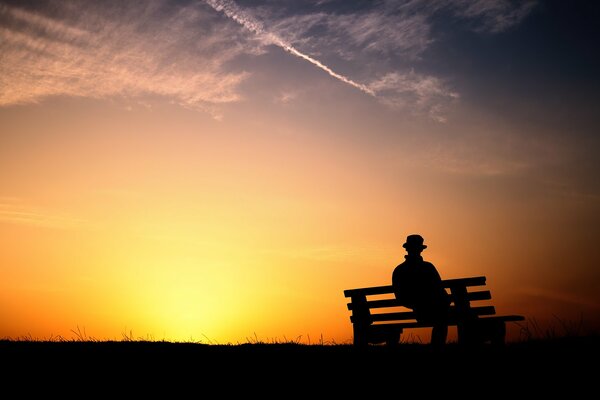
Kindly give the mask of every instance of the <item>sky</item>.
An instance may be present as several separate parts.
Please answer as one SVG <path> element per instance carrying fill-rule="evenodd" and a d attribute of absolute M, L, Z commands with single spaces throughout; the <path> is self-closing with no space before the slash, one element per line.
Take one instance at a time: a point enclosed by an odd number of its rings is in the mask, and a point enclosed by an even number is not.
<path fill-rule="evenodd" d="M 423 255 L 446 279 L 484 275 L 498 314 L 524 314 L 526 321 L 507 325 L 509 340 L 600 331 L 600 157 L 600 101 L 599 4 L 592 1 L 425 0 L 385 1 L 297 0 L 155 0 L 147 1 L 0 1 L 0 338 L 196 341 L 213 344 L 290 341 L 306 343 L 351 343 L 353 334 L 344 289 L 391 284 L 392 269 L 404 260 L 403 244 L 407 234 L 420 233 L 428 246 Z M 410 336 L 427 341 L 427 330 Z"/>

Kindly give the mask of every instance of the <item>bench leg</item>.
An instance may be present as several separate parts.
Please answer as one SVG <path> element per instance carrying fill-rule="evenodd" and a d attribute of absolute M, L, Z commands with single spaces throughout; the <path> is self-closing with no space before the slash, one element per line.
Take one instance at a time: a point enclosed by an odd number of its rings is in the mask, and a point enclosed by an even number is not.
<path fill-rule="evenodd" d="M 368 333 L 368 325 L 364 325 L 358 324 L 353 324 L 354 341 L 354 345 L 359 347 L 363 347 L 367 346 L 369 342 Z"/>
<path fill-rule="evenodd" d="M 371 343 L 378 344 L 384 343 L 389 346 L 395 346 L 399 344 L 400 338 L 402 332 L 402 328 L 390 328 L 378 326 L 368 325 L 354 324 L 353 328 L 354 338 L 354 345 L 358 347 L 366 347 Z"/>
<path fill-rule="evenodd" d="M 458 341 L 458 343 L 463 346 L 467 346 L 473 342 L 472 334 L 472 330 L 468 323 L 461 323 L 457 325 Z"/>
<path fill-rule="evenodd" d="M 490 341 L 493 346 L 498 347 L 504 347 L 505 343 L 506 330 L 505 321 L 493 321 L 495 322 L 490 328 Z"/>
<path fill-rule="evenodd" d="M 401 330 L 399 331 L 390 333 L 389 336 L 386 341 L 386 345 L 391 347 L 399 345 L 400 337 L 402 331 Z"/>

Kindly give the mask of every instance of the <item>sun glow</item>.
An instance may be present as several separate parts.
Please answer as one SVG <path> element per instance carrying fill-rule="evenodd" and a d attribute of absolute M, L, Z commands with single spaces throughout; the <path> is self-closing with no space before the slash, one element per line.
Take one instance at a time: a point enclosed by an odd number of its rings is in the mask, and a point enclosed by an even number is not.
<path fill-rule="evenodd" d="M 595 26 L 578 26 L 592 21 L 582 2 L 554 2 L 539 8 L 531 1 L 488 6 L 488 2 L 262 2 L 260 7 L 236 1 L 66 2 L 0 2 L 0 337 L 121 339 L 126 338 L 223 343 L 257 340 L 348 341 L 353 337 L 344 289 L 386 284 L 405 253 L 401 245 L 409 233 L 420 233 L 429 246 L 423 255 L 447 278 L 486 275 L 498 314 L 516 313 L 557 322 L 553 315 L 599 327 L 598 278 L 600 223 L 598 147 L 595 77 Z M 552 28 L 564 23 L 569 35 Z"/>

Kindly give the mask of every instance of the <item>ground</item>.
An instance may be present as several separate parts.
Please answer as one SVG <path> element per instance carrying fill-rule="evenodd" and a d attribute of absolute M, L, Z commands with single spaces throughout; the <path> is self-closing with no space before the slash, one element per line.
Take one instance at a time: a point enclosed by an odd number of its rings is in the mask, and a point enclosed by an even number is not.
<path fill-rule="evenodd" d="M 78 388 L 82 389 L 81 396 L 115 390 L 122 395 L 134 395 L 166 393 L 179 398 L 176 393 L 204 393 L 240 394 L 283 398 L 322 397 L 326 395 L 342 396 L 417 389 L 423 393 L 441 389 L 450 394 L 484 390 L 493 395 L 511 394 L 552 395 L 567 393 L 572 396 L 592 390 L 597 374 L 595 367 L 599 352 L 599 336 L 533 341 L 509 344 L 500 349 L 487 346 L 467 350 L 451 343 L 442 351 L 434 351 L 425 344 L 402 344 L 394 348 L 375 346 L 359 349 L 349 345 L 304 345 L 295 343 L 220 345 L 160 342 L 70 342 L 0 341 L 0 354 L 4 371 L 3 376 L 8 388 L 14 383 L 19 391 L 43 390 L 43 394 L 63 394 Z"/>

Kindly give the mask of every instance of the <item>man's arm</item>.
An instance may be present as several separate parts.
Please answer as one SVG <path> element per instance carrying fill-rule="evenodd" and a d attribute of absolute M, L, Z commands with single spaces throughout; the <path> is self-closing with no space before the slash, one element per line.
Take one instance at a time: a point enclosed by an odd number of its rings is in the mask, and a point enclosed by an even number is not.
<path fill-rule="evenodd" d="M 427 264 L 429 268 L 432 280 L 433 280 L 440 283 L 441 285 L 442 280 L 440 275 L 437 269 L 433 264 L 428 262 Z"/>
<path fill-rule="evenodd" d="M 406 294 L 406 288 L 405 281 L 401 278 L 403 278 L 401 269 L 397 266 L 392 275 L 392 284 L 394 292 L 396 298 L 400 303 L 402 305 L 406 307 L 412 308 Z"/>

